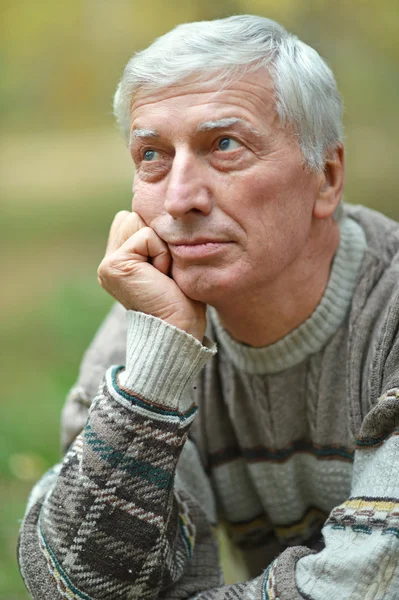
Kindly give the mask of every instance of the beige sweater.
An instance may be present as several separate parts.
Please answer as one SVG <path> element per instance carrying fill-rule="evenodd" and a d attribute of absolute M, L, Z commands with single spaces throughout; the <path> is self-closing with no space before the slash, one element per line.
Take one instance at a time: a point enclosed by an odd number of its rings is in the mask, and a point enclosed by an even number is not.
<path fill-rule="evenodd" d="M 341 224 L 341 240 L 324 296 L 312 316 L 297 329 L 272 346 L 256 349 L 234 342 L 221 326 L 216 313 L 210 308 L 207 337 L 216 341 L 201 345 L 197 340 L 153 317 L 115 307 L 95 339 L 82 364 L 80 376 L 69 397 L 63 415 L 64 461 L 41 480 L 32 493 L 21 532 L 19 555 L 21 571 L 33 598 L 135 599 L 156 598 L 240 599 L 389 600 L 399 597 L 399 483 L 397 475 L 399 404 L 399 283 L 399 225 L 364 208 L 350 208 Z M 220 519 L 227 521 L 233 538 L 245 551 L 253 579 L 233 586 L 223 586 L 212 526 Z"/>

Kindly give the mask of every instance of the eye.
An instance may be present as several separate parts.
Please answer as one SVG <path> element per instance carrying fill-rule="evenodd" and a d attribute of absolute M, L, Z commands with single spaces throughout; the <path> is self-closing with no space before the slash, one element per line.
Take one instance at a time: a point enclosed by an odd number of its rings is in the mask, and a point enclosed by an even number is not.
<path fill-rule="evenodd" d="M 160 154 L 158 152 L 152 149 L 148 149 L 144 151 L 143 156 L 143 160 L 147 162 L 150 162 L 156 159 L 158 154 Z"/>
<path fill-rule="evenodd" d="M 219 140 L 217 145 L 217 149 L 221 151 L 227 151 L 236 149 L 242 145 L 239 142 L 233 138 L 229 137 L 224 137 Z"/>

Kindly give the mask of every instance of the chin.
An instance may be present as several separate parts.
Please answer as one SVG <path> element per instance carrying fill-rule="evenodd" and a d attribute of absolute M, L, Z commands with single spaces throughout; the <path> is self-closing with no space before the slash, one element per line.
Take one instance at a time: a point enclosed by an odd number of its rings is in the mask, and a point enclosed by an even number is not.
<path fill-rule="evenodd" d="M 195 269 L 190 269 L 190 272 L 174 269 L 172 274 L 175 281 L 184 294 L 193 300 L 212 305 L 217 304 L 225 298 L 231 297 L 232 290 L 225 278 L 219 273 L 211 273 L 209 268 L 203 267 L 198 267 Z"/>

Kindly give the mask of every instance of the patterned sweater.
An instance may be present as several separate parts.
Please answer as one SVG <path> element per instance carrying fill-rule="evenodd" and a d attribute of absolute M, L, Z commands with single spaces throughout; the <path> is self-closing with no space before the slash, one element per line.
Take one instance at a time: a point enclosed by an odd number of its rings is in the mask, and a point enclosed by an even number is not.
<path fill-rule="evenodd" d="M 203 345 L 189 335 L 151 316 L 125 311 L 117 304 L 99 331 L 82 364 L 79 380 L 69 395 L 63 414 L 64 461 L 44 476 L 32 492 L 22 526 L 18 553 L 22 576 L 33 599 L 128 600 L 138 599 L 257 600 L 395 600 L 399 593 L 399 224 L 363 207 L 346 207 L 346 217 L 341 223 L 341 239 L 324 296 L 311 317 L 283 339 L 266 348 L 254 348 L 235 342 L 223 329 L 214 310 L 209 310 L 208 336 Z M 225 520 L 234 540 L 243 549 L 252 578 L 242 583 L 223 585 L 213 525 Z"/>

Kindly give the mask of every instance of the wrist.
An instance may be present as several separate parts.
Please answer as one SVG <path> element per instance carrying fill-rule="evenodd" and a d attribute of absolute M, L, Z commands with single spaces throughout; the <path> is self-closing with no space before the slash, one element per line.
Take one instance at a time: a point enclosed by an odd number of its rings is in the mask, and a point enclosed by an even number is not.
<path fill-rule="evenodd" d="M 205 318 L 201 319 L 191 319 L 189 322 L 185 321 L 181 321 L 172 319 L 168 320 L 168 324 L 184 332 L 194 338 L 202 344 L 204 340 L 206 327 L 206 323 Z"/>
<path fill-rule="evenodd" d="M 203 344 L 191 334 L 172 324 L 151 315 L 133 311 L 127 311 L 127 327 L 126 365 L 125 371 L 121 373 L 119 378 L 121 385 L 138 395 L 150 401 L 162 404 L 176 410 L 183 412 L 189 408 L 192 402 L 187 389 L 202 369 L 205 364 L 216 352 L 215 344 L 205 338 Z"/>

